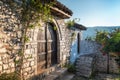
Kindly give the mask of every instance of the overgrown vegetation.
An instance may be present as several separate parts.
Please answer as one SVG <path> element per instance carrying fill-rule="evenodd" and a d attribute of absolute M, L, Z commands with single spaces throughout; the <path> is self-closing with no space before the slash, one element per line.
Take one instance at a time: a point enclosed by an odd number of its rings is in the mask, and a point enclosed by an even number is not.
<path fill-rule="evenodd" d="M 74 18 L 76 19 L 66 21 L 66 24 L 68 29 L 72 29 L 73 26 L 74 28 L 74 24 L 79 21 L 81 20 L 78 18 Z"/>
<path fill-rule="evenodd" d="M 102 44 L 103 48 L 101 49 L 105 52 L 120 52 L 120 29 L 116 29 L 112 32 L 100 31 L 98 31 L 95 39 L 98 43 Z"/>
<path fill-rule="evenodd" d="M 74 64 L 69 64 L 71 63 L 67 64 L 66 63 L 65 67 L 68 68 L 68 72 L 73 73 L 77 72 L 76 71 L 76 68 Z"/>
<path fill-rule="evenodd" d="M 75 40 L 76 34 L 74 31 L 72 34 L 71 32 L 71 42 L 73 42 Z"/>
<path fill-rule="evenodd" d="M 11 73 L 7 74 L 9 73 L 5 73 L 0 75 L 0 80 L 20 80 L 20 77 L 15 73 Z"/>

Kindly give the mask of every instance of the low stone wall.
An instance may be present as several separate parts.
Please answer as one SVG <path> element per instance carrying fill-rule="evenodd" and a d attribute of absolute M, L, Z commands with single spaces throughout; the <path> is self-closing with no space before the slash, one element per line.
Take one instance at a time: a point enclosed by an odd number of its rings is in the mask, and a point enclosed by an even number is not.
<path fill-rule="evenodd" d="M 80 44 L 81 42 L 80 47 L 81 45 L 80 49 L 80 53 L 81 55 L 93 53 L 96 53 L 101 52 L 97 50 L 100 49 L 100 45 L 98 44 L 96 43 L 98 42 L 87 40 L 82 40 L 81 39 Z"/>
<path fill-rule="evenodd" d="M 98 72 L 107 73 L 108 71 L 107 72 L 108 66 L 107 67 L 108 63 L 108 60 L 107 62 L 108 58 L 107 55 L 104 55 L 103 57 L 102 53 L 92 53 L 94 54 L 89 54 L 83 55 L 78 58 L 76 62 L 76 70 L 77 70 L 76 74 L 79 76 L 89 77 L 93 74 L 91 73 Z M 109 73 L 119 74 L 119 69 L 117 64 L 115 60 L 115 57 L 110 57 L 109 60 Z"/>
<path fill-rule="evenodd" d="M 102 53 L 98 53 L 100 54 L 95 54 L 97 55 L 96 58 L 96 64 L 95 65 L 96 71 L 100 72 L 104 72 L 107 73 L 107 66 L 109 63 L 109 72 L 112 73 L 119 73 L 118 65 L 117 64 L 115 60 L 115 57 L 110 57 L 109 62 L 108 64 L 108 60 L 107 62 L 108 58 L 107 55 L 104 55 L 103 57 Z"/>

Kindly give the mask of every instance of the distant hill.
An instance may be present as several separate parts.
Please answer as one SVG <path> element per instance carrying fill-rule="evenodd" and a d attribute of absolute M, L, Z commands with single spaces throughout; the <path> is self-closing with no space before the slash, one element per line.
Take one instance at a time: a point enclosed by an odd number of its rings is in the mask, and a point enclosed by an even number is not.
<path fill-rule="evenodd" d="M 117 28 L 120 28 L 120 26 L 96 26 L 94 27 L 87 27 L 87 30 L 82 32 L 82 38 L 83 40 L 87 38 L 88 37 L 95 37 L 96 33 L 96 30 L 101 31 L 109 31 L 110 32 Z"/>
<path fill-rule="evenodd" d="M 91 27 L 87 27 L 89 28 L 98 27 L 96 28 L 106 27 L 104 28 L 108 27 L 106 28 L 116 27 L 120 27 L 120 26 L 95 26 Z"/>

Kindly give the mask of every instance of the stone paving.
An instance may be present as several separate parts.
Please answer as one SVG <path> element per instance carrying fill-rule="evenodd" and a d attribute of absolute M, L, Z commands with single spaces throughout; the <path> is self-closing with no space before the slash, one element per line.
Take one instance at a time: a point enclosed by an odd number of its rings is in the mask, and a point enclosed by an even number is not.
<path fill-rule="evenodd" d="M 103 73 L 99 73 L 94 76 L 91 76 L 91 78 L 88 78 L 80 76 L 76 76 L 71 80 L 120 80 L 120 75 L 118 74 L 109 74 Z"/>
<path fill-rule="evenodd" d="M 75 75 L 71 73 L 67 72 L 63 77 L 61 80 L 71 80 Z"/>

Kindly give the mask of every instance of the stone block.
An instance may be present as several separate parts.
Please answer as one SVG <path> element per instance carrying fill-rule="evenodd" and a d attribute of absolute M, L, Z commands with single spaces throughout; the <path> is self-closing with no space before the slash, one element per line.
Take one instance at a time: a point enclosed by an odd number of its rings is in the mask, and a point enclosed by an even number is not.
<path fill-rule="evenodd" d="M 2 60 L 3 64 L 8 64 L 9 60 L 10 59 L 6 58 Z"/>
<path fill-rule="evenodd" d="M 26 76 L 29 74 L 26 72 L 24 72 L 23 75 Z"/>
<path fill-rule="evenodd" d="M 10 69 L 5 70 L 6 73 L 10 73 L 11 72 Z"/>
<path fill-rule="evenodd" d="M 0 65 L 4 64 L 2 63 L 4 62 L 0 61 Z"/>
<path fill-rule="evenodd" d="M 15 63 L 14 62 L 12 63 L 13 62 L 9 63 L 9 66 L 13 68 L 15 67 Z"/>
<path fill-rule="evenodd" d="M 9 64 L 3 64 L 3 69 L 5 70 L 9 68 L 8 65 Z"/>
<path fill-rule="evenodd" d="M 14 72 L 15 70 L 15 68 L 11 68 L 10 71 L 10 72 Z"/>
<path fill-rule="evenodd" d="M 2 70 L 2 66 L 0 66 L 0 73 Z"/>
<path fill-rule="evenodd" d="M 23 68 L 29 67 L 29 62 L 25 62 L 27 63 L 23 63 Z"/>
<path fill-rule="evenodd" d="M 1 43 L 0 46 L 0 48 L 4 45 Z M 1 35 L 0 37 L 1 39 Z"/>
<path fill-rule="evenodd" d="M 30 66 L 36 65 L 35 64 L 35 62 L 33 61 L 31 61 Z"/>
<path fill-rule="evenodd" d="M 6 53 L 7 52 L 6 48 L 0 48 L 0 53 Z"/>
<path fill-rule="evenodd" d="M 30 54 L 31 53 L 30 49 L 26 49 L 25 52 L 26 54 Z"/>
<path fill-rule="evenodd" d="M 25 68 L 24 67 L 23 72 L 29 72 L 31 69 L 31 67 L 27 67 L 29 68 Z"/>

